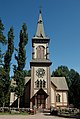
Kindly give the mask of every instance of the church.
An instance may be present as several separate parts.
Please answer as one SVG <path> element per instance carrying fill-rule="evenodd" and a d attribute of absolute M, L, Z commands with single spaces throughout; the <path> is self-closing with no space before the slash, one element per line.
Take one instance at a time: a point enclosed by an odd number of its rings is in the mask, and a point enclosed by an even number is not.
<path fill-rule="evenodd" d="M 33 38 L 32 36 L 32 59 L 30 63 L 31 72 L 31 76 L 29 77 L 25 77 L 25 87 L 23 97 L 21 97 L 20 103 L 21 107 L 27 108 L 31 108 L 32 109 L 35 105 L 36 107 L 37 108 L 45 108 L 49 109 L 51 106 L 56 107 L 67 107 L 68 105 L 68 88 L 65 77 L 51 77 L 50 68 L 50 67 L 52 63 L 50 60 L 49 55 L 49 46 L 50 38 L 45 35 L 44 26 L 42 17 L 42 13 L 41 10 L 40 10 L 38 22 L 37 27 L 36 34 Z M 15 92 L 11 92 L 10 97 L 10 106 L 15 106 L 15 103 L 17 99 L 17 95 L 16 97 Z M 11 85 L 16 85 L 16 82 L 13 80 L 12 79 Z"/>

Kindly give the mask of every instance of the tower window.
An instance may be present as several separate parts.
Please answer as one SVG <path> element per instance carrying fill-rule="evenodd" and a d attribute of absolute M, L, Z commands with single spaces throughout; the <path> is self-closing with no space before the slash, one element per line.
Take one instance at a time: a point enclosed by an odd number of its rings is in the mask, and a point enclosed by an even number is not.
<path fill-rule="evenodd" d="M 38 79 L 35 83 L 36 87 L 39 88 L 39 81 Z"/>
<path fill-rule="evenodd" d="M 46 81 L 44 79 L 43 82 L 40 78 L 40 82 L 37 78 L 37 81 L 35 81 L 36 88 L 45 88 L 46 86 Z"/>
<path fill-rule="evenodd" d="M 47 81 L 43 80 L 43 88 L 45 88 L 46 84 L 46 82 Z"/>
<path fill-rule="evenodd" d="M 40 80 L 40 88 L 42 88 L 42 80 Z"/>
<path fill-rule="evenodd" d="M 44 59 L 44 55 L 45 47 L 43 46 L 38 46 L 37 49 L 37 58 L 40 59 Z"/>

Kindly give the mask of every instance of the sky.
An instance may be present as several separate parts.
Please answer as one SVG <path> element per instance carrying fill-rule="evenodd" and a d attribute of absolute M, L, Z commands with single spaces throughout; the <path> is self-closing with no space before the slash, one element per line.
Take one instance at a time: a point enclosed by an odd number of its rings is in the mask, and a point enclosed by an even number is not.
<path fill-rule="evenodd" d="M 19 38 L 19 34 L 23 23 L 25 22 L 27 26 L 28 34 L 28 43 L 26 47 L 26 57 L 27 57 L 25 69 L 28 70 L 30 69 L 30 65 L 29 62 L 31 61 L 32 57 L 32 38 L 36 33 L 37 24 L 39 16 L 39 11 L 41 6 L 42 10 L 42 16 L 44 24 L 45 33 L 50 39 L 49 49 L 50 53 L 50 59 L 52 62 L 51 69 L 51 73 L 54 69 L 55 71 L 60 65 L 66 66 L 70 69 L 73 69 L 79 73 L 80 73 L 80 0 L 12 0 L 0 0 L 0 18 L 1 18 L 5 28 L 4 33 L 7 39 L 7 34 L 11 26 L 15 27 L 14 28 L 14 37 L 15 35 L 14 41 L 15 47 L 18 48 Z M 11 77 L 13 74 L 13 64 L 16 64 L 16 60 L 14 58 L 14 53 L 12 58 L 11 65 Z M 0 45 L 1 48 L 4 53 L 7 48 L 7 47 Z"/>

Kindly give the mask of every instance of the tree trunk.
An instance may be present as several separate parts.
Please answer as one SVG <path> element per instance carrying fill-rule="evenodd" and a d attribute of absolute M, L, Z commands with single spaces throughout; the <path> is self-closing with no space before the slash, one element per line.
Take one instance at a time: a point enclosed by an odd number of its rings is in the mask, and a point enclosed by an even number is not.
<path fill-rule="evenodd" d="M 18 108 L 19 110 L 20 101 L 20 97 L 18 97 Z"/>
<path fill-rule="evenodd" d="M 5 102 L 3 102 L 3 109 L 5 105 Z"/>
<path fill-rule="evenodd" d="M 4 112 L 5 102 L 3 102 L 3 105 L 2 112 Z"/>

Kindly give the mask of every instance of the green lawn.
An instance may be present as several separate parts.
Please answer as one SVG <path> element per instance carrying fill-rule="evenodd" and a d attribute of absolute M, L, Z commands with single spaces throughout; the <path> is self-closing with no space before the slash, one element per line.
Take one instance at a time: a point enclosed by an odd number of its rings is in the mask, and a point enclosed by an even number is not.
<path fill-rule="evenodd" d="M 9 112 L 0 112 L 0 115 L 30 115 L 26 112 L 17 112 L 19 113 L 15 112 L 17 113 L 13 112 L 11 113 Z"/>

